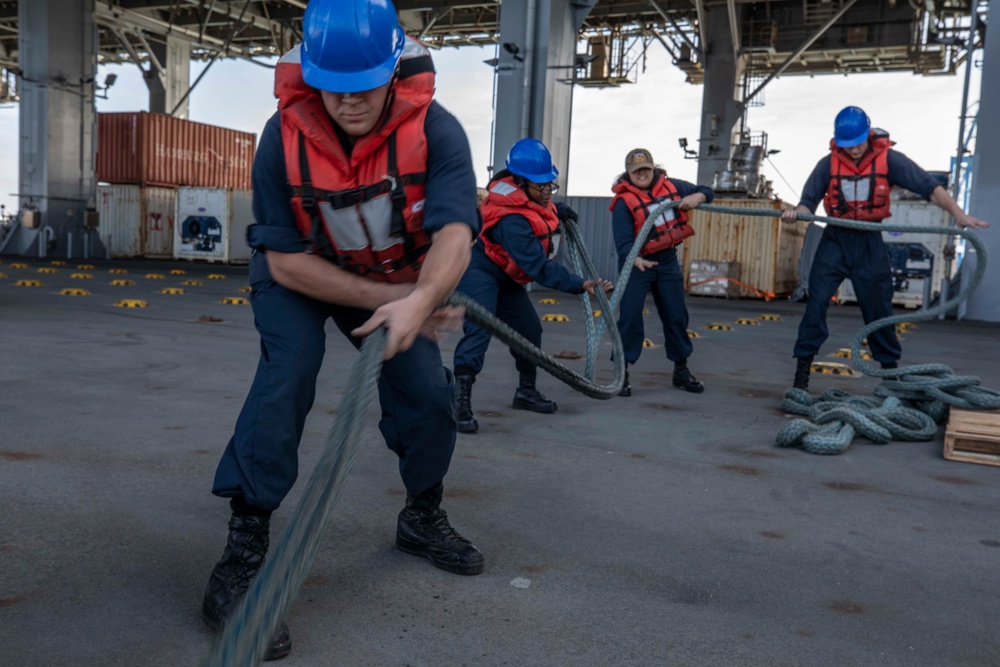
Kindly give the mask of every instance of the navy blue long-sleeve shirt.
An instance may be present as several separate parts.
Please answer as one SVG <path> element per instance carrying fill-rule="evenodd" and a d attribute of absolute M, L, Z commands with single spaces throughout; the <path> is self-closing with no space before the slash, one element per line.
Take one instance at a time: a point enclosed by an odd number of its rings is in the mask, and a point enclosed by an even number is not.
<path fill-rule="evenodd" d="M 487 231 L 491 241 L 498 243 L 506 250 L 517 265 L 534 281 L 546 287 L 572 294 L 579 294 L 583 292 L 583 278 L 573 273 L 561 264 L 549 259 L 546 255 L 542 244 L 535 234 L 527 218 L 517 214 L 503 216 L 498 223 Z M 482 253 L 481 244 L 477 244 L 477 249 Z M 561 209 L 561 203 L 556 206 Z"/>
<path fill-rule="evenodd" d="M 624 200 L 620 199 L 616 202 L 612 214 L 613 236 L 619 261 L 619 264 L 623 263 L 635 243 L 636 233 L 633 214 Z M 714 201 L 715 193 L 711 188 L 676 179 L 669 179 L 681 197 L 685 197 L 692 194 L 699 193 L 706 195 L 706 204 Z"/>
<path fill-rule="evenodd" d="M 427 139 L 427 174 L 423 212 L 423 227 L 430 235 L 451 223 L 467 223 L 477 235 L 481 225 L 478 208 L 476 183 L 468 139 L 458 120 L 437 103 L 432 101 L 425 119 L 424 128 Z M 280 111 L 271 117 L 264 128 L 252 170 L 253 192 L 253 211 L 257 223 L 248 229 L 248 242 L 253 249 L 290 253 L 306 251 L 310 246 L 297 227 L 291 203 L 292 190 L 288 180 L 281 130 Z"/>
<path fill-rule="evenodd" d="M 890 185 L 902 187 L 929 200 L 932 192 L 941 183 L 902 153 L 891 149 L 887 152 L 888 178 Z M 822 201 L 830 183 L 831 173 L 831 155 L 828 154 L 819 160 L 804 186 L 799 204 L 814 213 Z"/>

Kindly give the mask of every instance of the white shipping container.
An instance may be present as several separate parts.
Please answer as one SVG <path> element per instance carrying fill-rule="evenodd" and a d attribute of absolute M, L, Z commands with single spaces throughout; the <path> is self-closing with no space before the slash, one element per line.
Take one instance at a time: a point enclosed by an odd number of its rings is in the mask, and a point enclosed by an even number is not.
<path fill-rule="evenodd" d="M 112 257 L 118 258 L 139 257 L 172 257 L 174 236 L 173 221 L 177 193 L 173 188 L 153 187 L 143 187 L 136 185 L 99 185 L 97 189 L 97 207 L 99 215 L 99 236 Z"/>
<path fill-rule="evenodd" d="M 195 259 L 224 262 L 245 262 L 249 260 L 250 252 L 245 239 L 246 228 L 254 222 L 250 204 L 252 197 L 251 191 L 214 188 L 180 187 L 178 191 L 174 237 L 174 257 L 181 259 Z"/>
<path fill-rule="evenodd" d="M 953 237 L 946 234 L 882 231 L 884 241 L 888 244 L 921 244 L 933 255 L 931 282 L 929 291 L 932 299 L 939 293 L 945 274 L 944 248 Z M 937 206 L 922 199 L 901 199 L 891 201 L 892 216 L 883 220 L 884 224 L 912 226 L 928 226 L 946 228 L 948 224 L 948 214 Z M 925 291 L 925 279 L 915 278 L 909 280 L 904 288 L 894 293 L 893 304 L 916 309 L 923 304 Z M 852 303 L 857 301 L 852 285 L 848 279 L 841 285 L 836 297 L 837 303 Z"/>

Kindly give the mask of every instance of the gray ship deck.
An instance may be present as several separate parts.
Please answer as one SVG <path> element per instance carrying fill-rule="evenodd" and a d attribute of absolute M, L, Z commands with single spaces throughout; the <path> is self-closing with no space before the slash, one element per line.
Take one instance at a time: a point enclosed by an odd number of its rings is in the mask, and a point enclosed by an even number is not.
<path fill-rule="evenodd" d="M 558 415 L 539 415 L 510 409 L 516 374 L 506 348 L 494 343 L 473 395 L 481 433 L 460 436 L 446 487 L 446 506 L 455 524 L 487 556 L 486 572 L 478 577 L 455 577 L 394 549 L 393 531 L 403 495 L 393 456 L 383 445 L 372 413 L 353 472 L 305 586 L 288 619 L 294 648 L 284 665 L 590 665 L 1000 666 L 996 620 L 1000 537 L 998 468 L 943 460 L 942 440 L 877 446 L 858 441 L 843 456 L 823 457 L 773 446 L 774 434 L 787 422 L 779 404 L 793 372 L 792 347 L 802 303 L 690 298 L 691 328 L 701 332 L 690 367 L 708 388 L 701 396 L 673 389 L 655 311 L 647 316 L 647 335 L 662 347 L 647 350 L 632 373 L 633 397 L 604 402 L 587 399 L 543 375 L 540 389 L 560 403 Z M 16 270 L 5 256 L 0 292 L 0 663 L 13 666 L 197 665 L 212 637 L 200 619 L 200 600 L 209 572 L 224 545 L 228 506 L 209 494 L 212 476 L 255 370 L 258 346 L 249 306 L 220 304 L 246 282 L 246 268 L 149 262 L 94 262 L 93 280 L 70 280 L 76 261 L 53 275 L 38 275 L 42 260 Z M 995 387 L 1000 379 L 999 326 L 967 322 L 932 322 L 904 336 L 904 362 L 944 362 Z M 302 445 L 300 482 L 275 518 L 275 534 L 285 525 L 333 419 L 354 352 L 331 326 L 328 354 Z M 537 293 L 563 302 L 540 311 L 567 314 L 572 322 L 546 324 L 545 350 L 585 352 L 580 307 L 572 297 Z M 861 320 L 855 307 L 832 307 L 827 352 L 846 346 Z M 818 375 L 811 387 L 871 392 L 872 379 Z M 765 313 L 781 314 L 781 321 L 710 332 L 703 325 Z M 159 293 L 189 277 L 205 280 L 182 296 Z M 119 298 L 145 299 L 149 309 L 115 308 Z M 89 288 L 91 297 L 59 296 L 66 287 Z M 111 278 L 132 278 L 135 287 L 111 287 Z M 16 287 L 21 278 L 42 280 L 44 287 Z M 129 275 L 109 276 L 109 266 L 126 267 Z M 455 334 L 443 345 L 447 360 L 457 340 Z M 167 275 L 159 282 L 143 277 L 153 271 Z"/>

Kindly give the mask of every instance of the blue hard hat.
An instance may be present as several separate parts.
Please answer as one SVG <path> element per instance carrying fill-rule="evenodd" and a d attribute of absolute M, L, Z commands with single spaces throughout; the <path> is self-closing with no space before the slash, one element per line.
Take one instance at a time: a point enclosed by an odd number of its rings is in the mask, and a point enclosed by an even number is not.
<path fill-rule="evenodd" d="M 534 183 L 548 183 L 553 181 L 557 178 L 559 173 L 552 161 L 550 152 L 542 142 L 529 138 L 519 140 L 513 145 L 508 153 L 505 163 L 507 169 L 515 175 Z"/>
<path fill-rule="evenodd" d="M 836 145 L 844 148 L 856 146 L 868 139 L 871 125 L 867 114 L 860 108 L 850 105 L 839 112 L 835 120 L 835 133 L 834 137 Z"/>
<path fill-rule="evenodd" d="M 301 47 L 302 74 L 306 83 L 314 88 L 339 93 L 360 92 L 380 87 L 390 81 L 405 46 L 405 35 L 399 23 L 396 10 L 391 0 L 311 0 L 306 7 L 303 22 L 303 39 Z"/>

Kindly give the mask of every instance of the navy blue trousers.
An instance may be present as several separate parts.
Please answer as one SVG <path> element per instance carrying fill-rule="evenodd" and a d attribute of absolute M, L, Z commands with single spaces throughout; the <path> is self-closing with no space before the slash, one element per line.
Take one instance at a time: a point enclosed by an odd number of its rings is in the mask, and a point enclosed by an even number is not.
<path fill-rule="evenodd" d="M 619 318 L 617 323 L 622 341 L 626 363 L 635 364 L 642 353 L 644 336 L 643 309 L 647 295 L 652 292 L 655 306 L 663 327 L 665 338 L 665 349 L 668 359 L 675 362 L 687 360 L 694 350 L 687 332 L 689 319 L 686 306 L 682 272 L 678 263 L 675 249 L 671 248 L 645 258 L 658 262 L 657 266 L 641 272 L 633 267 L 619 305 Z"/>
<path fill-rule="evenodd" d="M 503 273 L 492 261 L 473 253 L 473 259 L 456 289 L 473 299 L 536 346 L 541 347 L 542 329 L 540 320 L 526 289 Z M 482 370 L 486 353 L 492 337 L 490 333 L 466 320 L 463 329 L 463 336 L 456 347 L 454 355 L 454 368 L 457 375 L 476 375 Z M 535 368 L 534 364 L 511 351 L 518 371 L 525 374 Z"/>
<path fill-rule="evenodd" d="M 213 494 L 224 497 L 243 496 L 249 505 L 265 510 L 276 510 L 295 482 L 298 470 L 297 451 L 306 417 L 314 402 L 316 381 L 325 353 L 325 324 L 330 317 L 357 348 L 361 342 L 348 333 L 371 316 L 367 311 L 329 305 L 282 287 L 269 277 L 253 287 L 251 302 L 260 338 L 261 355 L 253 383 L 216 473 Z M 443 366 L 438 345 L 419 336 L 411 348 L 383 364 L 378 384 L 381 415 L 379 426 L 388 447 L 398 455 L 399 470 L 408 495 L 415 496 L 441 482 L 447 473 L 456 441 L 456 424 L 452 407 L 454 386 L 452 373 Z"/>
<path fill-rule="evenodd" d="M 826 318 L 831 301 L 844 279 L 851 279 L 865 324 L 892 315 L 893 282 L 888 254 L 881 233 L 848 229 L 828 224 L 818 245 L 810 273 L 807 304 L 800 324 L 794 352 L 794 357 L 805 357 L 816 354 L 829 335 Z M 901 347 L 894 329 L 890 327 L 879 330 L 867 336 L 873 359 L 881 363 L 895 362 L 901 357 Z"/>

